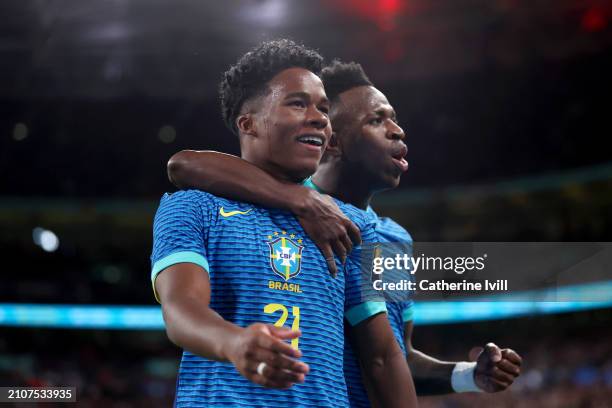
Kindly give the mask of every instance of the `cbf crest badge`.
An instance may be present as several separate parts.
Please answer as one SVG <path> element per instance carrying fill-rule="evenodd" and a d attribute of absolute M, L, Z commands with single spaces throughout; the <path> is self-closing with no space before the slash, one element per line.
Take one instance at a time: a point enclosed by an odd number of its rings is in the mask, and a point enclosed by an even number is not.
<path fill-rule="evenodd" d="M 301 239 L 296 239 L 295 234 L 287 235 L 284 230 L 280 234 L 276 232 L 272 235 L 268 236 L 269 241 L 267 242 L 270 252 L 270 263 L 272 270 L 286 281 L 296 276 L 300 273 L 301 269 L 302 251 L 304 247 Z"/>

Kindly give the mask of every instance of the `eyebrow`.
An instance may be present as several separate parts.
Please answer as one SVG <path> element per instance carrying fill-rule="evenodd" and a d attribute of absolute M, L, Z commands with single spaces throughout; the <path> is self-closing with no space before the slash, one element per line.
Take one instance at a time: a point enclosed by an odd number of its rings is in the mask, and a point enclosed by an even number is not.
<path fill-rule="evenodd" d="M 294 92 L 286 95 L 284 99 L 288 99 L 294 97 L 298 97 L 306 99 L 310 99 L 311 97 L 311 95 L 305 92 L 300 92 Z M 321 103 L 325 103 L 329 104 L 330 102 L 328 98 L 326 97 L 324 97 L 321 102 Z"/>
<path fill-rule="evenodd" d="M 390 117 L 396 119 L 397 119 L 397 115 L 394 109 L 392 108 L 389 110 L 382 107 L 380 107 L 373 112 L 376 114 L 382 116 L 386 116 L 389 111 L 390 113 Z"/>

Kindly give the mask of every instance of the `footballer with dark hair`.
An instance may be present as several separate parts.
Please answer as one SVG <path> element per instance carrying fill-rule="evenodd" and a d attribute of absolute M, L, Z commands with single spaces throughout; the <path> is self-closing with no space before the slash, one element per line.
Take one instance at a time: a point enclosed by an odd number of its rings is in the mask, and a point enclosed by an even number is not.
<path fill-rule="evenodd" d="M 383 93 L 375 88 L 359 64 L 335 61 L 322 70 L 322 77 L 331 105 L 330 116 L 333 127 L 333 135 L 316 173 L 302 183 L 310 189 L 299 186 L 293 187 L 293 196 L 280 199 L 273 193 L 281 187 L 275 180 L 253 169 L 251 165 L 235 157 L 215 152 L 183 151 L 174 156 L 169 163 L 169 177 L 180 187 L 197 187 L 217 194 L 284 208 L 295 212 L 305 229 L 323 250 L 332 247 L 340 257 L 345 257 L 350 245 L 342 245 L 349 240 L 341 235 L 345 230 L 342 217 L 338 217 L 339 233 L 329 235 L 326 223 L 317 222 L 317 215 L 308 216 L 303 214 L 322 214 L 330 223 L 334 205 L 323 200 L 314 202 L 329 204 L 329 208 L 321 209 L 314 204 L 309 212 L 300 207 L 310 205 L 302 198 L 311 196 L 308 190 L 331 195 L 366 211 L 375 218 L 376 242 L 404 242 L 409 249 L 413 240 L 406 230 L 389 218 L 379 217 L 368 204 L 375 193 L 397 187 L 402 173 L 407 171 L 405 135 L 398 123 L 395 111 Z M 443 394 L 453 392 L 481 391 L 495 392 L 507 389 L 520 373 L 521 357 L 511 349 L 501 349 L 491 342 L 478 354 L 476 362 L 452 362 L 440 361 L 413 348 L 411 339 L 413 328 L 413 305 L 411 300 L 387 303 L 388 317 L 397 340 L 406 354 L 419 395 Z M 345 355 L 345 371 L 352 408 L 371 406 L 364 388 L 359 367 L 351 348 L 347 347 Z"/>
<path fill-rule="evenodd" d="M 184 350 L 177 381 L 176 406 L 329 407 L 348 406 L 347 389 L 343 374 L 344 320 L 348 321 L 365 376 L 371 381 L 373 394 L 386 407 L 416 407 L 416 398 L 409 369 L 387 319 L 385 302 L 363 301 L 358 250 L 351 252 L 335 279 L 327 273 L 329 263 L 302 229 L 292 213 L 219 197 L 207 192 L 187 190 L 164 195 L 155 218 L 151 278 L 156 295 L 162 306 L 168 337 Z M 288 40 L 278 40 L 264 43 L 242 57 L 225 75 L 220 87 L 223 115 L 227 124 L 239 137 L 243 162 L 276 182 L 281 190 L 294 187 L 314 173 L 331 136 L 328 101 L 319 74 L 323 59 L 314 51 Z M 338 201 L 337 205 L 360 229 L 363 240 L 375 240 L 375 233 L 367 214 L 351 205 Z"/>

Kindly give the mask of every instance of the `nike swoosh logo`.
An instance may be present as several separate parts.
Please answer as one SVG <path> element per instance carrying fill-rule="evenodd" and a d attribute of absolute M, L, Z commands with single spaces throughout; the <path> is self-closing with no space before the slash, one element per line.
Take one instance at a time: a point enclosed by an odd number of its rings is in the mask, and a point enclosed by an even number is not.
<path fill-rule="evenodd" d="M 225 211 L 223 207 L 221 207 L 219 212 L 221 216 L 225 217 L 229 217 L 240 214 L 243 215 L 247 214 L 253 209 L 249 209 L 246 211 L 241 211 L 237 210 L 231 211 Z"/>

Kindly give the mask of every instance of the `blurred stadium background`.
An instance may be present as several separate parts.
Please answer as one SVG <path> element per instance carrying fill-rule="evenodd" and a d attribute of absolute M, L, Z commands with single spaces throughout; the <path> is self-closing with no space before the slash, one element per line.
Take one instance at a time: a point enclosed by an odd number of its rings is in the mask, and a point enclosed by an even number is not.
<path fill-rule="evenodd" d="M 0 386 L 76 385 L 80 406 L 170 406 L 180 351 L 165 338 L 149 283 L 152 218 L 161 194 L 173 188 L 166 179 L 165 164 L 172 153 L 184 148 L 209 149 L 238 153 L 238 141 L 222 126 L 215 87 L 223 70 L 247 49 L 264 39 L 287 36 L 319 49 L 326 57 L 359 61 L 396 108 L 408 140 L 410 169 L 397 190 L 383 195 L 374 203 L 379 213 L 393 217 L 411 232 L 416 241 L 612 241 L 612 157 L 611 142 L 612 5 L 609 1 L 427 0 L 229 0 L 221 2 L 186 0 L 39 1 L 27 0 L 0 3 L 0 243 L 3 265 L 0 295 Z M 511 318 L 434 324 L 422 316 L 413 341 L 416 347 L 441 358 L 466 360 L 468 348 L 490 341 L 517 349 L 525 358 L 523 375 L 510 391 L 494 396 L 472 395 L 420 398 L 422 407 L 612 407 L 612 309 L 606 307 L 582 311 L 570 309 L 558 314 L 530 314 Z M 63 313 L 56 305 L 102 306 Z"/>

